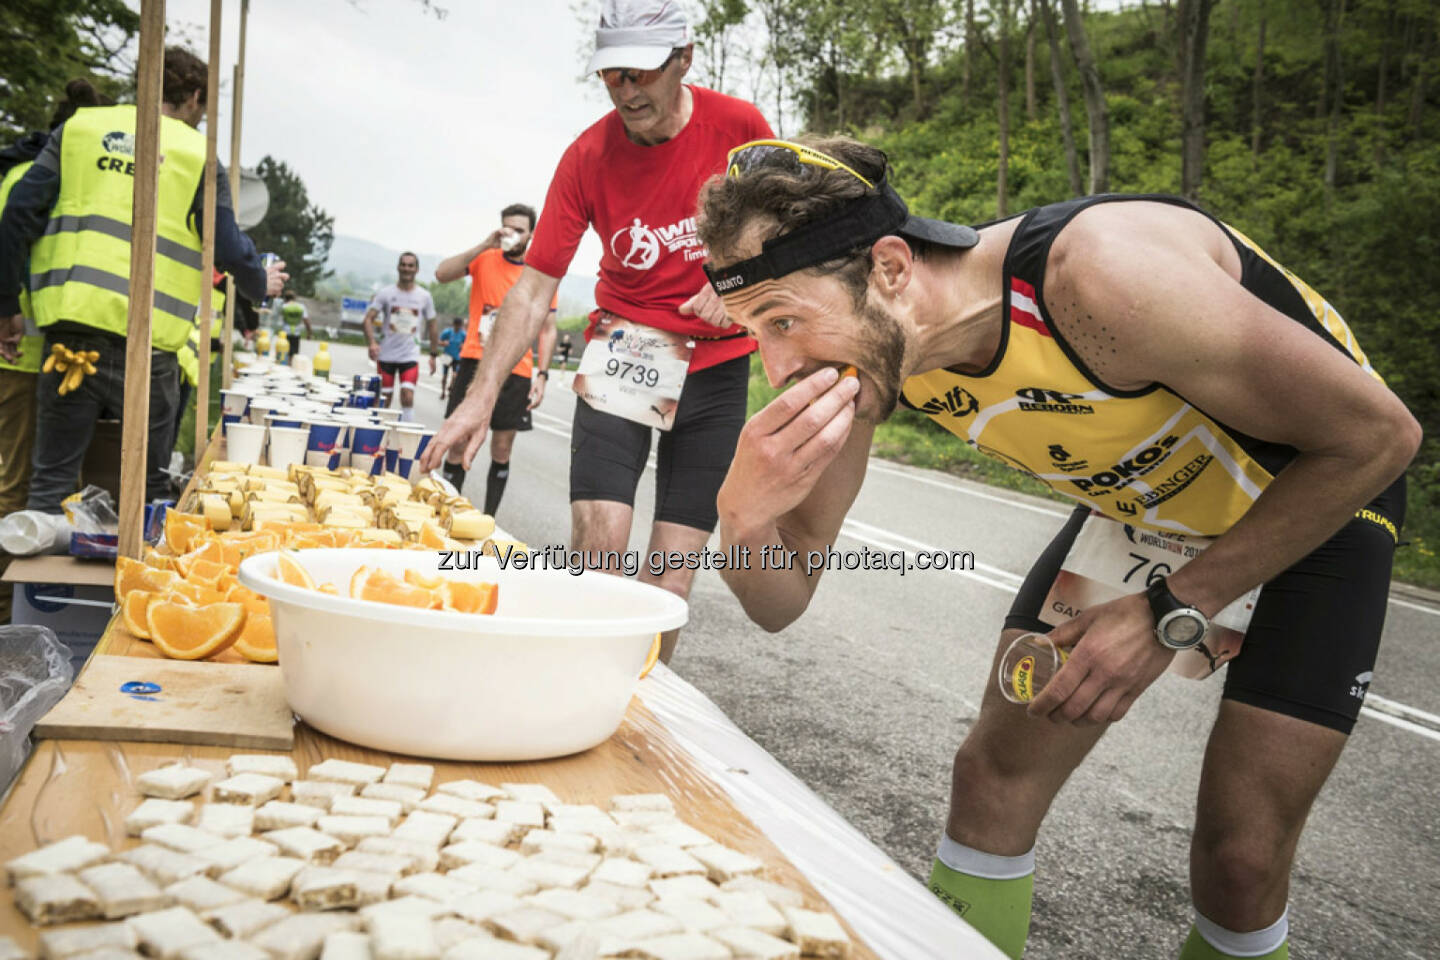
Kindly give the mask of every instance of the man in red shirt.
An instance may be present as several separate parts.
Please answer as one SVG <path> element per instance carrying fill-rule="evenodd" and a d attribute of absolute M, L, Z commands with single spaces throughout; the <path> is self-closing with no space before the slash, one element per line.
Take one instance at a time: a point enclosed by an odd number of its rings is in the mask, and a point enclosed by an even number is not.
<path fill-rule="evenodd" d="M 501 303 L 521 276 L 536 217 L 533 207 L 516 203 L 501 211 L 501 226 L 479 245 L 442 261 L 434 272 L 438 282 L 447 283 L 470 275 L 469 324 L 446 410 L 448 418 L 464 398 L 493 332 Z M 538 370 L 528 347 L 505 379 L 489 417 L 492 462 L 487 477 L 484 512 L 494 516 L 504 491 L 516 432 L 532 429 L 530 411 L 541 402 L 556 338 L 555 316 L 556 300 L 553 294 L 539 334 Z M 458 490 L 462 490 L 467 470 L 460 460 L 461 449 L 453 449 L 445 460 L 444 475 Z"/>
<path fill-rule="evenodd" d="M 684 14 L 673 0 L 603 1 L 597 48 L 588 68 L 599 73 L 615 107 L 569 146 L 556 169 L 522 275 L 505 299 L 494 334 L 469 391 L 426 450 L 423 466 L 431 470 L 451 449 L 462 450 L 467 467 L 481 444 L 507 372 L 541 328 L 550 302 L 586 229 L 594 227 L 604 248 L 585 350 L 576 375 L 577 401 L 571 440 L 572 549 L 623 552 L 628 544 L 636 485 L 647 461 L 653 428 L 658 427 L 656 509 L 648 550 L 688 552 L 702 550 L 717 520 L 715 501 L 745 419 L 751 337 L 729 322 L 701 267 L 707 252 L 694 232 L 699 186 L 722 168 L 729 147 L 774 135 L 753 104 L 682 82 L 694 54 Z M 694 571 L 671 569 L 639 577 L 687 597 Z M 661 656 L 668 660 L 676 639 L 667 634 Z"/>

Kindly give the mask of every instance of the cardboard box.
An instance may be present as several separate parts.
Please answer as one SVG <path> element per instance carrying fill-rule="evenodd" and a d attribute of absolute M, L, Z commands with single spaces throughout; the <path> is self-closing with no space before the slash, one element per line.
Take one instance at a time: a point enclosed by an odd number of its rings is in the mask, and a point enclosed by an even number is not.
<path fill-rule="evenodd" d="M 113 588 L 114 564 L 106 561 L 84 561 L 61 555 L 13 558 L 2 579 L 14 587 L 12 623 L 48 626 L 70 648 L 72 664 L 78 674 L 112 617 L 114 600 Z"/>

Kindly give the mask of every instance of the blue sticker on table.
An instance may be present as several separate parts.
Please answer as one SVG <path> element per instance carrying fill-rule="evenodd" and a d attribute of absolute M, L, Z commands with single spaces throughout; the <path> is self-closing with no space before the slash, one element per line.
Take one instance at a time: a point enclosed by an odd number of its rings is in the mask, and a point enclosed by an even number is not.
<path fill-rule="evenodd" d="M 161 692 L 162 688 L 159 684 L 143 681 L 132 681 L 120 685 L 120 692 L 128 695 L 137 700 L 158 702 L 158 698 L 150 695 Z"/>

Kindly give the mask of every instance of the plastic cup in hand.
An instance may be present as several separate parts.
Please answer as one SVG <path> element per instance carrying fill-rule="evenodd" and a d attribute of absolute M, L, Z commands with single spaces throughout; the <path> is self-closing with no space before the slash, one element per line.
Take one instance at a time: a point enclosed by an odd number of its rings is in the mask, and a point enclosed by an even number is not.
<path fill-rule="evenodd" d="M 269 436 L 269 466 L 283 468 L 304 463 L 310 431 L 304 427 L 289 427 L 271 426 Z"/>
<path fill-rule="evenodd" d="M 251 464 L 261 464 L 267 431 L 267 427 L 262 424 L 238 422 L 230 424 L 226 432 L 227 460 Z"/>
<path fill-rule="evenodd" d="M 518 244 L 520 239 L 517 233 L 507 228 L 503 228 L 500 232 L 499 244 L 502 250 L 507 252 L 513 250 Z"/>
<path fill-rule="evenodd" d="M 1005 699 L 1016 704 L 1028 704 L 1038 695 L 1068 659 L 1069 651 L 1057 647 L 1046 634 L 1027 633 L 1014 640 L 1002 655 L 998 675 L 1000 690 Z"/>

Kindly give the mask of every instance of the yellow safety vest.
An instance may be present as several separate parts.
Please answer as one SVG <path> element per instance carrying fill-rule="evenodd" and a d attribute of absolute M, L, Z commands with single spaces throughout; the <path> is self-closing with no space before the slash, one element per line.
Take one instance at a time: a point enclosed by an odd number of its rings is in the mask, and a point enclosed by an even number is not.
<path fill-rule="evenodd" d="M 127 329 L 136 117 L 135 106 L 119 105 L 80 110 L 62 127 L 60 192 L 43 235 L 32 247 L 29 285 L 37 323 L 40 329 L 65 319 L 123 336 Z M 152 332 L 152 345 L 174 353 L 188 340 L 205 283 L 201 275 L 201 239 L 188 215 L 204 171 L 205 137 L 179 120 L 162 116 Z"/>
<path fill-rule="evenodd" d="M 198 386 L 199 358 L 199 329 L 198 319 L 185 344 L 177 351 L 177 360 L 183 377 L 192 387 Z M 216 334 L 217 326 L 223 319 L 225 296 L 221 288 L 213 288 L 211 297 L 212 305 L 212 336 Z"/>
<path fill-rule="evenodd" d="M 20 311 L 24 318 L 24 332 L 20 344 L 20 356 L 17 362 L 11 364 L 0 357 L 0 369 L 29 373 L 39 373 L 43 359 L 43 338 L 36 325 L 28 291 L 23 285 L 19 295 Z M 33 165 L 33 161 L 27 161 L 14 166 L 0 182 L 0 210 L 2 210 L 12 188 Z"/>

